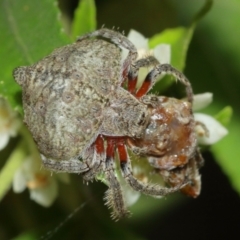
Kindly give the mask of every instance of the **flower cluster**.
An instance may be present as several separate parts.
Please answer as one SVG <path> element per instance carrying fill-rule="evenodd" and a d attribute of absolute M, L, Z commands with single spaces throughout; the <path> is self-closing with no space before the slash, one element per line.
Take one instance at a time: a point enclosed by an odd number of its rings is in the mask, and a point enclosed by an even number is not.
<path fill-rule="evenodd" d="M 30 156 L 24 160 L 22 165 L 16 172 L 13 179 L 13 190 L 15 193 L 19 193 L 23 192 L 27 187 L 30 192 L 30 198 L 39 204 L 45 207 L 51 206 L 53 202 L 56 198 L 58 193 L 58 189 L 57 178 L 63 182 L 68 183 L 69 181 L 69 175 L 65 173 L 51 174 L 49 170 L 41 169 L 41 160 L 42 159 Z"/>
<path fill-rule="evenodd" d="M 30 192 L 30 198 L 39 204 L 46 207 L 50 206 L 56 198 L 58 193 L 58 189 L 57 178 L 63 182 L 67 183 L 69 180 L 69 175 L 64 173 L 52 174 L 48 171 L 41 168 L 41 160 L 39 154 L 36 149 L 29 149 L 33 154 L 29 155 L 22 160 L 21 166 L 17 169 L 13 175 L 13 192 L 18 193 L 23 192 L 27 188 Z M 5 99 L 0 97 L 0 150 L 4 149 L 7 145 L 11 137 L 17 136 L 21 126 L 21 121 L 16 112 L 12 110 L 9 104 Z M 27 134 L 23 136 L 25 140 L 33 141 L 32 139 L 28 139 L 30 136 Z"/>

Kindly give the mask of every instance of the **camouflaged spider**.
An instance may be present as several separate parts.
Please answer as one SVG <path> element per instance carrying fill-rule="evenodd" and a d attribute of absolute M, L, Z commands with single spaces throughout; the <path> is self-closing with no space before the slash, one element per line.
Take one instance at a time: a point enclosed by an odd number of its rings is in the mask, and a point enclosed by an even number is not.
<path fill-rule="evenodd" d="M 200 176 L 198 170 L 203 161 L 197 147 L 197 141 L 194 129 L 195 123 L 192 112 L 192 103 L 193 95 L 191 85 L 184 75 L 170 65 L 166 64 L 161 64 L 152 56 L 137 60 L 137 51 L 135 47 L 126 37 L 119 33 L 108 29 L 101 29 L 78 38 L 75 43 L 57 49 L 34 65 L 19 67 L 14 70 L 14 78 L 22 88 L 23 92 L 24 121 L 30 130 L 41 153 L 43 165 L 48 169 L 59 172 L 82 173 L 85 181 L 93 180 L 100 173 L 104 173 L 109 188 L 106 194 L 107 204 L 113 208 L 113 217 L 117 219 L 128 214 L 123 198 L 120 184 L 115 174 L 114 155 L 116 150 L 119 157 L 121 172 L 128 184 L 135 190 L 151 196 L 163 196 L 181 189 L 185 193 L 194 197 L 198 195 L 200 190 Z M 153 167 L 157 169 L 167 183 L 172 186 L 169 188 L 154 184 L 145 184 L 134 177 L 127 148 L 135 154 L 145 156 Z M 186 88 L 187 100 L 181 100 L 153 95 L 146 95 L 162 72 L 170 74 L 177 78 Z M 136 89 L 137 78 L 139 68 L 153 65 L 154 69 L 149 72 L 140 88 Z M 128 56 L 122 64 L 120 47 L 129 50 Z M 93 37 L 100 37 L 104 39 L 91 39 Z M 127 82 L 127 89 L 122 88 Z"/>

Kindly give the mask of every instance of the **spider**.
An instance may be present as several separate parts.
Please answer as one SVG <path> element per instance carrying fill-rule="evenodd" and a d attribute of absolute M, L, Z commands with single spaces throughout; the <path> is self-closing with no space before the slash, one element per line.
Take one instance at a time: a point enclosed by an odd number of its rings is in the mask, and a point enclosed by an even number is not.
<path fill-rule="evenodd" d="M 116 165 L 114 161 L 116 152 L 120 163 L 120 167 L 122 175 L 128 184 L 135 190 L 151 196 L 163 196 L 179 190 L 195 198 L 200 192 L 200 180 L 199 169 L 203 161 L 197 145 L 197 139 L 194 131 L 195 123 L 192 111 L 193 91 L 188 79 L 180 72 L 168 64 L 161 64 L 152 56 L 137 60 L 138 55 L 136 47 L 122 34 L 113 30 L 102 28 L 78 38 L 75 43 L 57 49 L 49 55 L 33 65 L 15 68 L 13 75 L 18 84 L 22 87 L 23 94 L 24 121 L 31 132 L 41 154 L 43 165 L 50 170 L 59 172 L 82 173 L 84 181 L 92 181 L 99 173 L 103 173 L 109 186 L 105 197 L 108 206 L 113 209 L 112 217 L 116 219 L 130 215 L 124 201 L 121 186 L 115 173 Z M 133 176 L 128 150 L 137 155 L 146 157 L 151 165 L 156 169 L 170 187 L 164 187 L 156 184 L 144 183 Z M 183 100 L 150 94 L 147 94 L 162 73 L 171 74 L 185 86 L 187 98 Z M 154 67 L 147 75 L 141 86 L 137 90 L 138 70 L 142 67 L 150 67 Z M 122 63 L 120 47 L 130 51 Z M 126 85 L 126 89 L 122 86 Z"/>

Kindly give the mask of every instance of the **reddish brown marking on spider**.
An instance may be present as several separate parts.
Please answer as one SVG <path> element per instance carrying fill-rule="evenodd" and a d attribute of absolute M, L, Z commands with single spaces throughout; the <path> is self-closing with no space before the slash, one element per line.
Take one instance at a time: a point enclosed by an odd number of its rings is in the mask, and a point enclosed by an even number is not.
<path fill-rule="evenodd" d="M 137 97 L 135 98 L 139 98 L 146 94 L 149 90 L 151 86 L 151 82 L 152 82 L 150 78 L 149 77 L 148 75 L 142 84 L 142 86 L 140 88 L 137 92 L 135 96 Z"/>
<path fill-rule="evenodd" d="M 134 92 L 136 89 L 137 80 L 137 76 L 134 77 L 130 76 L 129 75 L 128 82 L 128 91 L 132 94 L 134 94 Z"/>
<path fill-rule="evenodd" d="M 73 173 L 81 173 L 85 181 L 93 180 L 99 174 L 103 173 L 108 186 L 105 198 L 108 206 L 113 209 L 112 217 L 117 219 L 128 215 L 119 181 L 116 175 L 115 152 L 117 152 L 120 163 L 120 170 L 127 183 L 135 190 L 151 196 L 163 196 L 179 190 L 195 198 L 199 194 L 201 185 L 199 169 L 203 162 L 197 146 L 196 136 L 194 130 L 195 122 L 192 112 L 192 105 L 193 93 L 190 83 L 184 75 L 168 64 L 161 64 L 152 56 L 137 60 L 137 51 L 135 47 L 126 37 L 119 33 L 108 29 L 101 29 L 78 38 L 77 42 L 60 48 L 33 65 L 20 67 L 14 70 L 14 78 L 22 88 L 23 92 L 24 121 L 30 130 L 41 153 L 43 165 L 53 171 L 63 171 Z M 147 184 L 140 181 L 133 175 L 128 150 L 138 155 L 144 156 L 170 187 L 165 187 L 155 184 Z M 180 100 L 151 94 L 147 94 L 162 73 L 171 74 L 186 87 L 187 100 Z M 138 70 L 142 67 L 153 67 L 143 82 L 139 89 L 137 89 Z M 120 48 L 126 48 L 129 52 L 127 58 L 122 62 Z M 90 39 L 94 36 L 108 39 L 111 43 L 102 39 Z M 123 89 L 125 84 L 128 89 Z"/>
<path fill-rule="evenodd" d="M 95 141 L 96 151 L 98 154 L 102 154 L 105 150 L 104 147 L 104 143 L 103 139 L 101 135 L 99 135 Z"/>

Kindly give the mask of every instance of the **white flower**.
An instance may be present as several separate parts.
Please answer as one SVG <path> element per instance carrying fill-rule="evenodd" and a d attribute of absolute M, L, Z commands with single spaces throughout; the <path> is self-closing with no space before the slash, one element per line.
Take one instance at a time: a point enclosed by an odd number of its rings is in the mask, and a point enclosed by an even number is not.
<path fill-rule="evenodd" d="M 130 30 L 130 31 L 127 37 L 135 46 L 137 48 L 138 54 L 138 59 L 139 59 L 152 55 L 162 64 L 166 63 L 170 64 L 171 54 L 171 48 L 169 44 L 161 44 L 157 45 L 154 49 L 149 49 L 148 39 L 138 32 L 134 30 Z M 138 86 L 143 81 L 147 74 L 151 69 L 152 68 L 142 68 L 139 70 L 138 79 Z M 128 51 L 129 50 L 123 49 L 122 52 L 122 60 L 123 60 L 127 57 Z"/>
<path fill-rule="evenodd" d="M 4 98 L 0 97 L 0 150 L 2 150 L 8 144 L 10 137 L 12 137 L 16 136 L 17 132 L 18 129 L 20 125 L 20 121 L 17 117 L 17 113 L 13 111 L 8 103 Z"/>
<path fill-rule="evenodd" d="M 65 182 L 69 182 L 68 174 L 64 173 L 52 174 L 48 171 L 41 168 L 41 159 L 35 159 L 30 156 L 25 160 L 20 168 L 16 172 L 13 179 L 13 190 L 15 193 L 19 193 L 23 192 L 27 187 L 30 192 L 30 198 L 39 204 L 45 207 L 49 207 L 57 197 L 58 189 L 57 178 Z"/>
<path fill-rule="evenodd" d="M 194 113 L 195 121 L 200 124 L 197 124 L 195 129 L 197 134 L 198 140 L 199 143 L 205 145 L 211 145 L 217 142 L 221 139 L 226 135 L 228 134 L 228 130 L 215 119 L 209 115 L 201 113 Z M 193 106 L 193 110 L 195 111 L 203 108 L 210 104 L 212 101 L 213 96 L 212 93 L 202 93 L 204 94 L 200 94 L 194 95 Z"/>

